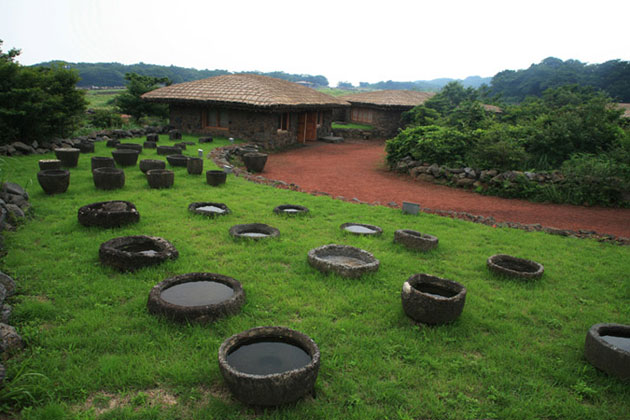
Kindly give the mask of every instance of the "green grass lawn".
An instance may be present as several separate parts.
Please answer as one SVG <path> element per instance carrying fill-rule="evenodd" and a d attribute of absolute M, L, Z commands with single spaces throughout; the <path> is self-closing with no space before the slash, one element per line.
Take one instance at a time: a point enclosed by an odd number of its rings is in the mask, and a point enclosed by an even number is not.
<path fill-rule="evenodd" d="M 86 94 L 85 97 L 88 103 L 87 108 L 96 109 L 102 109 L 113 110 L 113 106 L 110 102 L 111 100 L 124 91 L 124 89 L 112 89 L 108 90 L 86 90 Z"/>
<path fill-rule="evenodd" d="M 26 419 L 228 419 L 251 418 L 278 419 L 561 419 L 621 419 L 630 413 L 630 386 L 593 368 L 583 357 L 584 339 L 589 326 L 599 322 L 630 323 L 630 248 L 596 242 L 486 226 L 430 215 L 408 216 L 395 209 L 355 204 L 251 183 L 231 174 L 223 187 L 207 186 L 204 176 L 188 175 L 185 168 L 175 168 L 175 185 L 169 190 L 151 190 L 138 167 L 126 168 L 125 188 L 109 192 L 94 189 L 90 169 L 90 156 L 110 156 L 110 149 L 99 143 L 94 154 L 82 155 L 65 194 L 46 196 L 36 182 L 37 160 L 51 155 L 6 158 L 2 165 L 3 177 L 27 187 L 33 207 L 32 218 L 14 232 L 4 232 L 8 253 L 0 262 L 0 268 L 17 279 L 18 293 L 8 300 L 15 310 L 11 321 L 28 344 L 24 352 L 6 361 L 8 385 L 0 391 L 0 408 Z M 232 398 L 219 372 L 216 354 L 221 343 L 231 335 L 259 325 L 281 325 L 296 329 L 312 337 L 321 350 L 321 365 L 315 395 L 288 406 L 264 410 L 244 406 Z M 208 325 L 180 325 L 150 315 L 145 306 L 152 286 L 173 275 L 199 271 L 214 272 L 234 277 L 242 283 L 247 297 L 241 313 Z M 455 323 L 437 327 L 418 326 L 402 313 L 400 294 L 403 282 L 413 273 L 427 273 L 458 281 L 467 287 L 466 307 Z M 138 234 L 161 236 L 173 243 L 180 252 L 179 259 L 132 273 L 120 273 L 98 263 L 99 244 L 115 237 Z M 353 245 L 373 253 L 381 262 L 379 271 L 356 280 L 321 274 L 307 264 L 308 250 L 329 243 Z M 135 202 L 141 216 L 139 224 L 117 229 L 85 228 L 76 222 L 79 206 L 112 198 Z M 543 278 L 530 284 L 492 276 L 484 265 L 487 258 L 498 252 L 536 260 L 546 266 Z M 427 254 L 412 252 L 392 242 L 394 231 L 403 227 L 439 236 L 439 248 Z M 236 241 L 227 234 L 231 225 L 264 222 L 280 229 L 280 238 L 266 241 Z M 187 205 L 195 201 L 226 202 L 233 214 L 211 220 L 188 212 Z M 343 234 L 338 227 L 346 221 L 382 226 L 384 234 L 376 239 Z M 271 210 L 279 204 L 301 204 L 311 209 L 309 217 L 293 218 L 274 215 Z M 227 143 L 223 138 L 212 143 L 188 147 L 188 155 Z M 144 150 L 139 158 L 161 158 L 154 150 Z M 159 144 L 172 144 L 163 135 Z M 216 168 L 206 159 L 205 169 Z"/>
<path fill-rule="evenodd" d="M 347 122 L 349 123 L 343 123 L 333 122 L 332 124 L 332 128 L 335 129 L 347 129 L 368 130 L 372 130 L 374 127 L 370 125 L 365 124 L 353 123 Z"/>

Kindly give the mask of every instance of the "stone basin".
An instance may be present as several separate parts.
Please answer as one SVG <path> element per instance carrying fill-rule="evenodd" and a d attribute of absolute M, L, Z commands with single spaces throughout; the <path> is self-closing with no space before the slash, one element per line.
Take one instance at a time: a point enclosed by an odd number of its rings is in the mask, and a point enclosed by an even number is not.
<path fill-rule="evenodd" d="M 378 236 L 382 234 L 382 229 L 377 226 L 367 224 L 351 223 L 345 223 L 340 226 L 340 229 L 344 231 L 355 235 L 366 236 Z"/>
<path fill-rule="evenodd" d="M 81 225 L 88 227 L 95 226 L 107 228 L 119 227 L 124 225 L 136 223 L 140 220 L 140 215 L 133 203 L 126 201 L 114 200 L 94 203 L 83 206 L 78 210 L 78 220 Z"/>
<path fill-rule="evenodd" d="M 180 275 L 166 279 L 153 287 L 149 295 L 147 306 L 150 313 L 164 316 L 172 320 L 180 322 L 211 322 L 217 319 L 238 313 L 245 300 L 245 295 L 241 284 L 233 278 L 218 274 L 201 272 L 203 273 L 191 273 Z"/>
<path fill-rule="evenodd" d="M 487 259 L 487 265 L 490 271 L 494 273 L 520 279 L 531 280 L 540 278 L 543 274 L 544 270 L 544 266 L 534 261 L 503 254 L 496 254 Z"/>
<path fill-rule="evenodd" d="M 281 205 L 274 208 L 273 211 L 275 214 L 291 216 L 301 215 L 305 215 L 309 212 L 309 208 L 299 205 L 295 205 L 288 204 L 284 205 Z"/>
<path fill-rule="evenodd" d="M 310 250 L 308 254 L 308 261 L 311 266 L 325 273 L 333 272 L 344 277 L 354 278 L 359 277 L 368 272 L 374 272 L 378 270 L 380 263 L 371 253 L 361 249 L 344 245 L 330 244 Z"/>
<path fill-rule="evenodd" d="M 449 280 L 426 274 L 414 274 L 403 285 L 401 295 L 401 299 L 404 312 L 411 318 L 418 322 L 431 325 L 439 325 L 452 322 L 458 318 L 463 310 L 467 291 L 465 287 L 459 283 Z"/>
<path fill-rule="evenodd" d="M 585 357 L 592 365 L 608 374 L 624 380 L 630 380 L 630 325 L 610 323 L 600 323 L 592 326 L 588 331 L 585 342 Z"/>
<path fill-rule="evenodd" d="M 202 215 L 210 217 L 222 216 L 231 213 L 230 209 L 224 203 L 210 202 L 195 202 L 188 205 L 188 210 L 193 213 Z"/>
<path fill-rule="evenodd" d="M 253 328 L 232 336 L 223 342 L 218 353 L 218 360 L 221 373 L 229 389 L 238 400 L 246 404 L 265 406 L 274 406 L 290 403 L 313 391 L 320 364 L 320 353 L 317 345 L 311 338 L 301 332 L 284 327 L 274 326 L 267 326 Z"/>
<path fill-rule="evenodd" d="M 189 158 L 187 156 L 180 154 L 171 154 L 173 155 L 168 155 L 166 159 L 171 166 L 176 167 L 186 167 Z"/>
<path fill-rule="evenodd" d="M 268 225 L 260 223 L 254 223 L 250 224 L 243 224 L 232 226 L 229 231 L 230 235 L 235 238 L 246 238 L 256 240 L 266 239 L 279 236 L 280 233 L 278 229 Z"/>
<path fill-rule="evenodd" d="M 402 244 L 409 249 L 422 251 L 426 252 L 437 247 L 438 243 L 438 238 L 432 235 L 426 234 L 412 230 L 404 229 L 396 230 L 394 236 L 394 242 Z"/>
<path fill-rule="evenodd" d="M 134 271 L 147 266 L 156 265 L 164 262 L 169 259 L 178 259 L 179 253 L 171 243 L 163 238 L 143 235 L 137 235 L 114 238 L 102 244 L 99 249 L 99 258 L 103 264 L 108 265 L 121 271 Z"/>

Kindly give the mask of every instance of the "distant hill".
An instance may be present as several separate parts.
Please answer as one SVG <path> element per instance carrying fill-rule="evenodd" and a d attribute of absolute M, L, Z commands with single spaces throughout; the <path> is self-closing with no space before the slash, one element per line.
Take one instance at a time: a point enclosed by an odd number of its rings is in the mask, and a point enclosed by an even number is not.
<path fill-rule="evenodd" d="M 48 66 L 59 63 L 69 68 L 76 69 L 81 80 L 76 86 L 84 88 L 95 88 L 125 86 L 125 73 L 136 73 L 141 75 L 159 77 L 167 77 L 174 83 L 179 83 L 197 80 L 220 75 L 232 74 L 232 72 L 218 69 L 212 70 L 202 70 L 173 66 L 164 66 L 140 63 L 129 65 L 117 63 L 69 63 L 61 61 L 50 61 L 52 62 L 38 63 L 33 66 Z M 245 73 L 254 73 L 296 82 L 305 82 L 314 87 L 328 86 L 328 79 L 322 75 L 290 74 L 279 71 L 263 73 L 265 72 L 250 71 Z"/>
<path fill-rule="evenodd" d="M 402 90 L 438 91 L 447 84 L 454 81 L 458 81 L 465 87 L 470 87 L 477 88 L 484 84 L 489 84 L 492 78 L 488 77 L 484 78 L 479 76 L 470 76 L 464 79 L 441 78 L 430 80 L 421 80 L 404 82 L 392 81 L 383 81 L 375 83 L 360 82 L 359 87 L 365 89 Z"/>

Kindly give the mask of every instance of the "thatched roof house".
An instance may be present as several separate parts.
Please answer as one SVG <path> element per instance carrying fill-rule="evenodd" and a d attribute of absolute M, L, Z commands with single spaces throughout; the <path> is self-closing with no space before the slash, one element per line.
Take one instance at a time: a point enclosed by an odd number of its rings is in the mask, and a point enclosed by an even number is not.
<path fill-rule="evenodd" d="M 383 90 L 381 91 L 366 92 L 342 96 L 339 99 L 345 100 L 351 104 L 350 108 L 346 110 L 343 119 L 348 122 L 352 122 L 370 125 L 374 127 L 382 137 L 390 137 L 395 136 L 400 126 L 400 120 L 402 112 L 407 111 L 431 98 L 436 93 L 430 92 L 411 91 L 401 90 Z M 339 118 L 339 114 L 335 115 Z"/>
<path fill-rule="evenodd" d="M 280 147 L 292 143 L 312 141 L 331 132 L 332 110 L 337 107 L 348 107 L 347 102 L 302 85 L 275 78 L 252 74 L 235 74 L 215 77 L 163 87 L 144 94 L 142 98 L 147 101 L 170 104 L 170 124 L 186 132 L 199 133 L 239 138 L 258 143 L 269 148 Z"/>
<path fill-rule="evenodd" d="M 618 108 L 623 110 L 624 112 L 621 116 L 621 118 L 630 118 L 630 103 L 618 103 L 617 106 Z"/>

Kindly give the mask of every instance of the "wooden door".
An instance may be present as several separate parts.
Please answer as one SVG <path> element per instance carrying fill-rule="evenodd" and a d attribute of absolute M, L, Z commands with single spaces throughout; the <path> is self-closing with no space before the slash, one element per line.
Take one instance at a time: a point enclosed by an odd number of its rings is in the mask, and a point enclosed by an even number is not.
<path fill-rule="evenodd" d="M 306 119 L 307 113 L 300 113 L 298 116 L 297 137 L 298 142 L 301 143 L 305 143 L 306 139 Z"/>
<path fill-rule="evenodd" d="M 317 141 L 317 112 L 304 112 L 299 114 L 298 119 L 298 142 L 303 143 L 307 141 Z"/>

